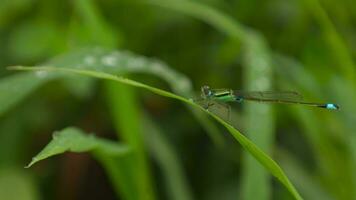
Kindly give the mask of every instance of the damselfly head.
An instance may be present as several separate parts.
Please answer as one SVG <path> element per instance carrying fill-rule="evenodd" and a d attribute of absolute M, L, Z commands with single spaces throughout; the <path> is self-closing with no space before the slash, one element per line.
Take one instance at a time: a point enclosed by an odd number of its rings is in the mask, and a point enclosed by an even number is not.
<path fill-rule="evenodd" d="M 213 92 L 211 90 L 209 86 L 205 85 L 201 87 L 201 97 L 204 98 L 208 98 L 212 96 L 213 96 Z"/>

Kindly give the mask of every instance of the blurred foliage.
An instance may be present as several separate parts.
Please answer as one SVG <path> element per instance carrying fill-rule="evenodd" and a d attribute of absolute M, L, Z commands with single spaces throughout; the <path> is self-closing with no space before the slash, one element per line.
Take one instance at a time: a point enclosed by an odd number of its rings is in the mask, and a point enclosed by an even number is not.
<path fill-rule="evenodd" d="M 87 77 L 64 76 L 43 71 L 13 74 L 5 69 L 11 65 L 45 65 L 70 68 L 82 68 L 116 74 L 176 93 L 187 98 L 195 98 L 194 90 L 198 92 L 201 85 L 207 84 L 212 87 L 251 90 L 292 90 L 303 94 L 306 101 L 339 103 L 341 110 L 336 112 L 300 106 L 245 103 L 233 107 L 232 124 L 275 160 L 280 165 L 303 198 L 308 199 L 356 199 L 356 128 L 355 124 L 356 78 L 355 58 L 356 54 L 356 3 L 348 0 L 335 1 L 325 0 L 274 0 L 268 1 L 246 0 L 154 0 L 114 1 L 76 0 L 72 1 L 18 0 L 1 0 L 0 5 L 0 61 L 2 78 L 0 82 L 0 199 L 248 199 L 293 199 L 292 195 L 257 162 L 244 151 L 223 128 L 215 124 L 202 113 L 171 100 L 126 86 L 96 81 Z M 39 163 L 29 169 L 22 169 L 51 139 L 51 133 L 71 126 L 79 127 L 78 133 L 94 132 L 99 141 L 117 140 L 131 149 L 130 154 L 112 159 L 107 156 L 94 156 L 97 162 L 81 154 L 68 153 Z M 114 58 L 112 49 L 121 49 Z"/>

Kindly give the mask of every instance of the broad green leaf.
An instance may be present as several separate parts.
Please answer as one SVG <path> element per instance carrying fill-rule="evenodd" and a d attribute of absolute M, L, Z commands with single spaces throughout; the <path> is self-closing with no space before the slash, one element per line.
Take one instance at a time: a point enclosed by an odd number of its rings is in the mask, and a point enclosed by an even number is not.
<path fill-rule="evenodd" d="M 33 158 L 31 162 L 27 167 L 29 167 L 41 160 L 45 159 L 51 156 L 57 155 L 63 153 L 67 151 L 80 153 L 90 151 L 96 159 L 101 163 L 108 173 L 114 187 L 118 194 L 123 193 L 126 198 L 131 199 L 137 199 L 136 193 L 131 189 L 135 187 L 135 183 L 129 182 L 129 178 L 123 179 L 127 182 L 123 182 L 120 178 L 125 176 L 124 172 L 119 168 L 127 163 L 123 159 L 131 159 L 131 150 L 128 146 L 108 140 L 98 138 L 91 134 L 86 134 L 82 131 L 77 128 L 70 127 L 63 130 L 54 133 L 52 141 L 38 154 Z"/>
<path fill-rule="evenodd" d="M 296 199 L 302 199 L 302 198 L 277 163 L 271 159 L 268 155 L 261 150 L 252 142 L 232 126 L 217 116 L 207 110 L 196 104 L 195 104 L 193 100 L 160 89 L 135 81 L 125 78 L 101 72 L 88 70 L 83 70 L 63 68 L 49 67 L 32 67 L 16 66 L 9 69 L 16 70 L 43 71 L 55 72 L 57 73 L 64 72 L 94 77 L 96 78 L 110 80 L 129 85 L 136 87 L 145 89 L 162 96 L 179 100 L 188 105 L 207 113 L 225 127 L 232 135 L 242 146 L 246 150 L 252 155 L 274 176 L 287 188 Z"/>
<path fill-rule="evenodd" d="M 60 131 L 54 133 L 52 141 L 39 153 L 34 157 L 27 167 L 30 167 L 37 162 L 52 156 L 60 154 L 68 151 L 77 153 L 91 151 L 101 153 L 107 156 L 118 156 L 126 154 L 129 152 L 129 148 L 127 146 L 106 140 L 98 138 L 91 134 L 86 134 L 77 128 L 70 127 Z"/>

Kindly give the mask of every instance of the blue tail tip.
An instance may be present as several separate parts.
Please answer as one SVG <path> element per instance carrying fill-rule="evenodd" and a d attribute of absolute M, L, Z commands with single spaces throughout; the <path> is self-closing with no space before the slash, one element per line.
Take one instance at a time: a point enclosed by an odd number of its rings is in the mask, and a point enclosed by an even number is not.
<path fill-rule="evenodd" d="M 340 107 L 336 104 L 331 103 L 327 103 L 326 105 L 325 103 L 325 108 L 331 110 L 338 110 L 339 108 Z"/>

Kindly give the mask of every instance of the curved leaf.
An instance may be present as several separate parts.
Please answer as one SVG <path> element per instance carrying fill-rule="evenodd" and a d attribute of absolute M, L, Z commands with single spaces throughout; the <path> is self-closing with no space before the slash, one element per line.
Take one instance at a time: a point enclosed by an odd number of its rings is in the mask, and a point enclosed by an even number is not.
<path fill-rule="evenodd" d="M 167 82 L 175 93 L 187 97 L 193 96 L 193 92 L 192 85 L 189 79 L 183 75 L 173 70 L 164 63 L 155 59 L 149 59 L 143 56 L 137 55 L 128 51 L 115 51 L 99 48 L 93 48 L 89 49 L 83 49 L 58 56 L 45 63 L 45 65 L 78 69 L 99 71 L 113 74 L 136 73 L 147 73 L 158 77 Z M 49 74 L 43 71 L 39 71 L 35 73 L 13 75 L 5 78 L 0 81 L 0 104 L 3 104 L 0 108 L 0 115 L 1 115 L 23 99 L 32 92 L 43 84 L 50 80 L 57 78 L 61 78 L 59 74 Z M 192 109 L 193 114 L 203 126 L 216 145 L 219 145 L 223 144 L 223 139 L 219 133 L 218 129 L 200 112 L 195 109 Z M 82 80 L 75 79 L 76 82 L 75 87 L 80 87 L 84 86 L 79 82 L 88 81 L 85 76 Z M 71 89 L 75 89 L 72 84 Z M 67 79 L 72 80 L 68 77 L 66 76 Z"/>
<path fill-rule="evenodd" d="M 83 70 L 63 68 L 49 67 L 31 67 L 18 66 L 14 67 L 10 67 L 9 69 L 16 70 L 42 71 L 43 70 L 54 73 L 58 73 L 63 72 L 78 74 L 97 78 L 102 79 L 110 80 L 129 85 L 140 88 L 146 89 L 150 91 L 159 95 L 179 100 L 190 106 L 194 108 L 199 109 L 205 112 L 211 116 L 226 128 L 232 135 L 242 146 L 246 150 L 253 156 L 274 176 L 287 188 L 296 199 L 302 199 L 302 198 L 277 163 L 271 159 L 268 155 L 261 150 L 252 142 L 232 126 L 214 114 L 203 108 L 197 104 L 191 99 L 185 98 L 164 90 L 159 89 L 142 83 L 125 78 L 97 71 Z"/>
<path fill-rule="evenodd" d="M 70 127 L 63 130 L 54 133 L 52 141 L 39 153 L 38 153 L 26 167 L 30 167 L 37 162 L 52 156 L 63 153 L 67 151 L 79 153 L 81 152 L 92 151 L 103 153 L 107 156 L 108 155 L 114 156 L 123 155 L 129 152 L 129 148 L 125 145 L 120 144 L 106 140 L 98 138 L 91 134 L 86 134 L 77 128 Z"/>

